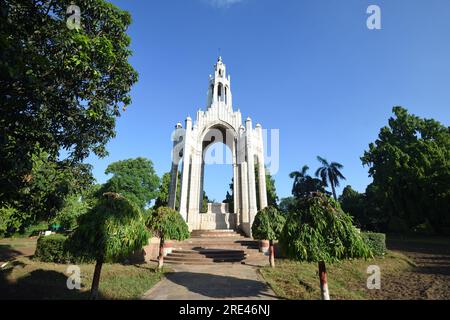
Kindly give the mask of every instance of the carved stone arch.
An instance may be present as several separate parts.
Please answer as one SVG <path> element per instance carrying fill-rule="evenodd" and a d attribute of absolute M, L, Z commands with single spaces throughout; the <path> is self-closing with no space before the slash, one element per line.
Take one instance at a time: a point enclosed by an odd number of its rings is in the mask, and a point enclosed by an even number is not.
<path fill-rule="evenodd" d="M 217 120 L 212 122 L 205 127 L 199 135 L 199 139 L 197 141 L 198 145 L 202 145 L 202 149 L 208 146 L 209 144 L 205 146 L 204 144 L 206 136 L 213 130 L 217 130 L 221 132 L 222 137 L 225 141 L 220 141 L 225 144 L 234 152 L 233 148 L 235 143 L 238 138 L 238 134 L 236 130 L 232 125 L 225 121 L 221 120 Z M 228 134 L 231 133 L 233 140 L 231 141 L 227 141 L 229 137 Z"/>

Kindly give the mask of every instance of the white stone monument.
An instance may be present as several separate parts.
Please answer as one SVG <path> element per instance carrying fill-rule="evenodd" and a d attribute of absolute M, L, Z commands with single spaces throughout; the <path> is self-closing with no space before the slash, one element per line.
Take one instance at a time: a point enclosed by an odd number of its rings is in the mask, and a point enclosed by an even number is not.
<path fill-rule="evenodd" d="M 220 56 L 214 68 L 214 76 L 210 75 L 206 111 L 198 110 L 195 123 L 189 116 L 185 122 L 185 128 L 178 122 L 173 138 L 173 159 L 171 173 L 171 181 L 169 195 L 169 206 L 176 209 L 177 188 L 181 188 L 178 210 L 187 223 L 191 231 L 196 230 L 227 229 L 242 230 L 246 235 L 251 236 L 251 227 L 257 210 L 267 207 L 267 200 L 264 159 L 262 127 L 258 123 L 254 129 L 250 117 L 243 123 L 240 111 L 233 111 L 230 76 L 226 72 L 226 67 Z M 232 152 L 232 161 L 234 181 L 233 197 L 234 201 L 234 208 L 229 208 L 227 212 L 217 212 L 217 210 L 208 210 L 208 213 L 200 213 L 202 202 L 204 174 L 204 160 L 205 150 L 214 142 L 222 142 L 228 146 Z M 177 185 L 179 168 L 180 164 L 182 166 L 180 187 Z M 259 190 L 256 190 L 256 182 L 258 178 Z M 257 204 L 257 192 L 259 192 L 259 203 Z M 254 172 L 257 163 L 258 172 Z"/>

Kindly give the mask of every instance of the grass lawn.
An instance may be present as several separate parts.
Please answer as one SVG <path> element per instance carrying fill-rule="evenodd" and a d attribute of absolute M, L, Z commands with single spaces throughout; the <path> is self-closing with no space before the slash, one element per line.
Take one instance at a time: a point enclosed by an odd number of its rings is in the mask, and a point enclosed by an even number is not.
<path fill-rule="evenodd" d="M 414 265 L 412 261 L 404 255 L 396 252 L 388 251 L 385 257 L 378 258 L 370 260 L 349 260 L 331 264 L 327 264 L 327 268 L 328 284 L 330 292 L 330 298 L 336 300 L 344 299 L 348 300 L 375 299 L 372 290 L 368 290 L 366 285 L 368 276 L 366 268 L 370 265 L 378 265 L 381 270 L 381 280 L 383 285 L 383 274 L 398 274 L 412 269 Z M 276 268 L 265 267 L 259 270 L 277 295 L 285 299 L 302 300 L 321 299 L 318 272 L 318 267 L 317 263 L 296 262 L 288 259 L 278 259 Z"/>
<path fill-rule="evenodd" d="M 26 257 L 21 256 L 10 262 L 7 266 L 0 270 L 0 299 L 88 299 L 92 278 L 94 268 L 94 264 L 85 264 L 79 265 L 81 270 L 81 290 L 69 290 L 66 285 L 68 277 L 66 273 L 68 265 L 49 263 L 44 263 L 32 260 Z M 102 299 L 118 299 L 122 300 L 131 299 L 139 299 L 141 296 L 161 279 L 162 274 L 154 271 L 156 266 L 152 264 L 126 265 L 118 264 L 104 264 L 101 275 L 99 294 Z"/>

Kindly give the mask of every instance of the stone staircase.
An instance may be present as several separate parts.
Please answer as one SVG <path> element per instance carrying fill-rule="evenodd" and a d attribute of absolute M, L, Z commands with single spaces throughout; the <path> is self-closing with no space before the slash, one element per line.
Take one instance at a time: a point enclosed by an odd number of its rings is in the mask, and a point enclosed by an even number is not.
<path fill-rule="evenodd" d="M 200 265 L 219 263 L 262 264 L 268 259 L 259 250 L 259 242 L 249 238 L 233 230 L 223 229 L 225 230 L 194 230 L 191 234 L 191 238 L 181 242 L 174 242 L 172 251 L 168 253 L 164 260 L 166 263 L 177 264 L 185 264 Z"/>

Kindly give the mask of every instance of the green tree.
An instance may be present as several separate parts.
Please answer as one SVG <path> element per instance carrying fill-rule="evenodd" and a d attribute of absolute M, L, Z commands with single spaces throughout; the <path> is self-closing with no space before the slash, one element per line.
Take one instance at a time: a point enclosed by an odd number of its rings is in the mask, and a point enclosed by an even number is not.
<path fill-rule="evenodd" d="M 125 258 L 148 243 L 149 236 L 141 210 L 136 205 L 117 193 L 105 193 L 98 201 L 96 205 L 87 213 L 80 216 L 78 223 L 79 226 L 69 240 L 69 247 L 72 253 L 76 256 L 94 258 L 96 262 L 91 289 L 91 299 L 98 299 L 98 291 L 102 265 L 106 262 L 113 262 Z"/>
<path fill-rule="evenodd" d="M 292 194 L 297 198 L 302 198 L 310 196 L 314 192 L 320 192 L 325 193 L 324 185 L 321 180 L 313 178 L 306 173 L 310 168 L 306 165 L 302 167 L 301 171 L 294 171 L 290 173 L 289 177 L 294 180 L 292 190 Z"/>
<path fill-rule="evenodd" d="M 155 210 L 153 210 L 147 222 L 147 226 L 156 237 L 160 238 L 160 246 L 158 264 L 158 269 L 162 269 L 163 265 L 164 257 L 164 244 L 166 240 L 176 240 L 181 241 L 186 239 L 190 237 L 189 229 L 186 223 L 182 217 L 179 212 L 167 207 L 160 207 Z"/>
<path fill-rule="evenodd" d="M 0 238 L 12 233 L 17 230 L 21 227 L 24 219 L 29 218 L 18 212 L 17 208 L 11 207 L 0 207 Z"/>
<path fill-rule="evenodd" d="M 95 180 L 91 172 L 92 168 L 90 165 L 78 163 L 73 165 L 68 164 L 67 161 L 56 161 L 50 158 L 49 154 L 41 148 L 36 148 L 35 153 L 31 156 L 32 166 L 30 173 L 25 176 L 23 184 L 18 194 L 19 200 L 11 202 L 0 202 L 0 207 L 14 208 L 14 224 L 10 225 L 8 233 L 21 232 L 29 225 L 43 221 L 49 221 L 53 219 L 64 206 L 67 197 L 74 194 L 81 193 L 92 185 Z"/>
<path fill-rule="evenodd" d="M 224 201 L 223 199 L 223 203 L 227 203 L 230 211 L 233 210 L 234 212 L 234 179 L 233 177 L 230 184 L 229 185 L 229 189 L 231 190 L 227 191 L 227 193 L 225 199 Z"/>
<path fill-rule="evenodd" d="M 135 203 L 143 210 L 150 202 L 158 196 L 158 189 L 160 181 L 154 169 L 151 160 L 140 157 L 135 159 L 129 159 L 112 163 L 107 168 L 105 173 L 113 175 L 103 187 L 99 191 L 100 194 L 107 192 L 113 192 L 121 194 L 129 200 Z"/>
<path fill-rule="evenodd" d="M 5 0 L 0 2 L 0 103 L 0 203 L 9 204 L 24 199 L 22 194 L 33 166 L 33 156 L 38 148 L 42 148 L 52 161 L 56 161 L 62 150 L 66 151 L 69 165 L 79 163 L 92 152 L 101 157 L 107 154 L 105 145 L 115 134 L 115 120 L 131 102 L 129 91 L 137 79 L 137 73 L 128 62 L 130 55 L 130 39 L 126 32 L 131 20 L 130 14 L 103 0 L 80 0 L 76 2 L 82 12 L 82 22 L 80 30 L 70 30 L 66 25 L 67 16 L 66 11 L 72 0 L 51 1 Z"/>
<path fill-rule="evenodd" d="M 296 260 L 312 262 L 318 262 L 319 266 L 319 272 L 321 283 L 321 288 L 323 299 L 327 299 L 328 289 L 326 286 L 326 272 L 325 263 L 337 261 L 349 258 L 367 258 L 372 257 L 371 251 L 352 222 L 352 218 L 341 209 L 338 202 L 326 195 L 319 193 L 315 193 L 310 196 L 299 200 L 298 208 L 289 214 L 283 230 L 280 236 L 280 242 L 283 249 L 287 256 Z"/>
<path fill-rule="evenodd" d="M 208 211 L 208 203 L 212 202 L 211 201 L 208 197 L 205 191 L 203 191 L 202 196 L 202 202 L 201 213 L 207 213 Z"/>
<path fill-rule="evenodd" d="M 298 201 L 297 197 L 291 196 L 290 197 L 286 197 L 281 199 L 278 207 L 281 212 L 286 215 L 290 212 L 296 209 Z"/>
<path fill-rule="evenodd" d="M 318 168 L 315 173 L 316 177 L 320 177 L 324 186 L 328 186 L 328 183 L 331 187 L 333 196 L 337 202 L 337 198 L 335 188 L 339 186 L 339 179 L 345 180 L 345 178 L 340 171 L 344 167 L 340 163 L 334 162 L 328 163 L 327 160 L 317 155 L 317 159 L 322 165 L 322 167 Z"/>
<path fill-rule="evenodd" d="M 277 207 L 279 198 L 278 197 L 275 184 L 275 180 L 274 179 L 269 172 L 266 172 L 266 183 L 267 195 L 268 205 L 271 206 Z"/>
<path fill-rule="evenodd" d="M 349 214 L 353 217 L 356 224 L 360 227 L 367 229 L 370 224 L 366 215 L 366 203 L 367 201 L 365 195 L 356 191 L 349 185 L 343 189 L 342 195 L 339 198 L 339 202 L 343 211 Z"/>
<path fill-rule="evenodd" d="M 286 219 L 278 210 L 277 208 L 272 206 L 268 206 L 257 213 L 254 220 L 252 227 L 252 235 L 254 239 L 263 240 L 269 240 L 269 261 L 271 267 L 275 267 L 274 250 L 274 240 L 278 240 L 281 233 L 283 229 Z"/>
<path fill-rule="evenodd" d="M 405 221 L 410 229 L 418 225 L 429 221 L 435 230 L 442 233 L 450 233 L 450 215 L 448 203 L 450 203 L 450 128 L 432 119 L 425 119 L 409 114 L 407 110 L 401 107 L 393 107 L 394 117 L 389 118 L 388 125 L 381 129 L 377 140 L 371 144 L 361 159 L 363 164 L 369 166 L 369 176 L 373 178 L 373 183 L 369 186 L 371 191 L 369 200 L 385 214 L 387 219 L 395 218 Z"/>
<path fill-rule="evenodd" d="M 63 207 L 50 222 L 54 224 L 59 224 L 63 229 L 68 230 L 74 230 L 78 225 L 78 221 L 80 216 L 87 213 L 91 209 L 95 206 L 97 200 L 95 196 L 101 186 L 99 185 L 93 185 L 82 193 L 75 193 L 70 195 L 65 198 Z"/>
<path fill-rule="evenodd" d="M 155 209 L 161 207 L 167 207 L 169 202 L 169 192 L 171 179 L 171 175 L 170 173 L 166 173 L 162 176 L 161 181 L 161 183 L 158 189 L 158 195 L 156 199 L 154 207 Z M 178 181 L 177 182 L 177 189 L 176 200 L 175 209 L 179 209 L 179 205 L 181 190 L 181 184 L 180 186 L 181 178 L 181 174 L 179 173 L 177 177 Z"/>
<path fill-rule="evenodd" d="M 321 261 L 332 262 L 348 258 L 370 257 L 370 252 L 353 224 L 352 218 L 340 208 L 339 203 L 324 194 L 318 193 L 314 193 L 311 197 L 305 198 L 299 201 L 298 209 L 288 215 L 286 223 L 280 238 L 283 248 L 289 256 L 295 259 L 303 261 Z"/>

